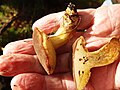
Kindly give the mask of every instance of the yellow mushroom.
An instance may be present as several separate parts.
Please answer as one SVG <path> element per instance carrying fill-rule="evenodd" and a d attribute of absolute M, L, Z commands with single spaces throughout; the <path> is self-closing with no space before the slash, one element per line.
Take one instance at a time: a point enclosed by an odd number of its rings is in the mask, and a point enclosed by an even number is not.
<path fill-rule="evenodd" d="M 67 43 L 69 40 L 73 31 L 76 29 L 80 22 L 80 18 L 75 7 L 76 6 L 70 3 L 67 8 L 63 16 L 63 22 L 60 24 L 60 28 L 58 29 L 54 35 L 47 35 L 41 30 L 37 28 L 34 29 L 33 34 L 33 42 L 34 48 L 38 57 L 39 60 L 41 64 L 47 73 L 48 74 L 52 74 L 54 71 L 56 63 L 56 54 L 55 49 L 56 49 L 61 46 Z"/>
<path fill-rule="evenodd" d="M 109 42 L 98 50 L 93 52 L 89 52 L 87 49 L 86 47 L 85 49 L 85 41 L 83 37 L 82 36 L 78 38 L 73 45 L 73 52 L 72 56 L 73 62 L 72 61 L 73 67 L 73 76 L 76 84 L 77 90 L 83 90 L 86 85 L 87 84 L 91 74 L 90 69 L 95 67 L 104 66 L 112 63 L 119 57 L 120 51 L 120 39 L 116 38 L 115 37 L 110 40 L 110 42 Z"/>

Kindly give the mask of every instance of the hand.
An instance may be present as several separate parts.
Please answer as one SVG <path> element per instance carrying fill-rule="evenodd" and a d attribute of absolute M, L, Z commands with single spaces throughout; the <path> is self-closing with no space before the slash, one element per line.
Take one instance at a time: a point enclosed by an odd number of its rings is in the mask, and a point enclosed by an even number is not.
<path fill-rule="evenodd" d="M 113 36 L 120 36 L 120 26 L 120 15 L 119 17 L 120 9 L 119 11 L 120 5 L 112 5 L 114 6 L 105 7 L 101 7 L 97 9 L 95 9 L 79 10 L 79 14 L 82 18 L 82 20 L 78 29 L 86 29 L 86 32 L 82 33 L 81 32 L 77 32 L 74 34 L 74 38 L 71 40 L 65 45 L 57 50 L 58 55 L 57 56 L 57 64 L 56 69 L 53 75 L 47 76 L 43 69 L 40 65 L 34 51 L 32 43 L 32 39 L 29 39 L 13 42 L 7 45 L 6 46 L 4 52 L 2 56 L 0 56 L 0 69 L 1 75 L 8 76 L 14 76 L 14 77 L 11 82 L 11 84 L 12 90 L 47 90 L 45 89 L 52 90 L 62 90 L 66 89 L 71 90 L 75 90 L 75 84 L 73 81 L 71 72 L 70 67 L 70 60 L 71 62 L 70 53 L 72 43 L 76 40 L 76 38 L 82 35 L 84 36 L 87 42 L 87 43 L 86 47 L 91 51 L 95 50 L 99 48 L 108 41 L 108 39 L 112 37 Z M 85 86 L 85 90 L 112 90 L 116 88 L 118 89 L 120 86 L 120 72 L 119 68 L 120 66 L 119 61 L 120 57 L 119 59 L 112 64 L 111 64 L 107 66 L 96 68 L 91 69 L 92 74 L 90 79 L 86 87 Z M 60 19 L 63 13 L 64 12 L 59 12 L 61 13 L 52 14 L 44 17 L 34 23 L 33 28 L 33 30 L 35 26 L 41 29 L 46 33 L 52 32 L 50 31 L 52 30 L 56 30 L 59 26 Z"/>

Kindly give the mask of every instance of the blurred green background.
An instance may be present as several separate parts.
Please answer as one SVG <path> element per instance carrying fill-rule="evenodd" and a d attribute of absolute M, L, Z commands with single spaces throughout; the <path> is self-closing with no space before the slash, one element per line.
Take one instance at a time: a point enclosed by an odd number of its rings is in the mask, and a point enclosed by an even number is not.
<path fill-rule="evenodd" d="M 103 2 L 105 0 L 0 0 L 0 54 L 2 54 L 2 50 L 6 44 L 12 41 L 18 40 L 31 37 L 32 35 L 32 30 L 31 28 L 33 23 L 38 19 L 44 16 L 45 15 L 56 12 L 63 11 L 65 10 L 69 2 L 71 2 L 75 4 L 77 8 L 81 9 L 92 8 L 96 8 L 100 6 Z M 10 87 L 10 82 L 11 78 L 6 78 L 1 76 L 0 79 L 0 90 L 11 90 Z"/>

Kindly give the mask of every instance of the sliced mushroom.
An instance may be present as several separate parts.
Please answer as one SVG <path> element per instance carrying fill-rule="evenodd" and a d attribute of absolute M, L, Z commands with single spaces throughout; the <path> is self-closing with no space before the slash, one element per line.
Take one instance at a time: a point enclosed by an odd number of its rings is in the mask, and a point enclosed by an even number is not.
<path fill-rule="evenodd" d="M 83 37 L 82 36 L 78 38 L 73 45 L 73 57 L 72 55 L 73 63 L 72 61 L 73 67 L 73 76 L 76 84 L 77 90 L 83 90 L 86 85 L 88 82 L 91 74 L 90 69 L 91 71 L 91 68 L 102 66 L 104 66 L 112 63 L 119 57 L 120 51 L 120 39 L 116 38 L 115 37 L 110 40 L 110 42 L 109 42 L 98 50 L 93 52 L 89 52 L 87 49 L 86 47 L 85 49 L 85 41 Z"/>
<path fill-rule="evenodd" d="M 63 45 L 67 43 L 69 40 L 71 36 L 72 32 L 73 31 L 77 28 L 80 22 L 80 18 L 75 7 L 75 5 L 70 3 L 67 8 L 62 18 L 63 18 L 63 22 L 60 24 L 60 28 L 58 29 L 54 35 L 47 35 L 41 30 L 37 28 L 34 28 L 33 33 L 33 43 L 35 50 L 36 53 L 41 64 L 45 70 L 48 74 L 52 74 L 55 68 L 56 62 L 56 56 L 55 49 L 58 48 Z"/>
<path fill-rule="evenodd" d="M 56 53 L 52 43 L 51 42 L 49 38 L 48 40 L 48 37 L 45 33 L 41 32 L 39 31 L 41 30 L 35 29 L 33 33 L 33 42 L 34 48 L 38 57 L 39 60 L 41 64 L 47 73 L 48 74 L 52 74 L 55 68 L 56 62 Z"/>

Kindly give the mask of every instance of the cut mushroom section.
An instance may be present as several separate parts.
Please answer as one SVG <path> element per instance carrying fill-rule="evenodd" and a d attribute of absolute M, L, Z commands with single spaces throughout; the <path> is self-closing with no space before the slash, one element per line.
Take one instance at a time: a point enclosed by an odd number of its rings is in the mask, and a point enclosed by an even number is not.
<path fill-rule="evenodd" d="M 104 66 L 112 63 L 119 57 L 120 51 L 120 39 L 116 38 L 115 37 L 110 40 L 110 42 L 109 42 L 98 50 L 93 52 L 89 52 L 87 49 L 86 47 L 85 49 L 85 41 L 83 37 L 81 35 L 75 42 L 73 45 L 73 55 L 72 53 L 73 57 L 72 55 L 73 63 L 72 61 L 73 67 L 73 77 L 75 81 L 77 89 L 78 90 L 83 90 L 86 85 L 88 82 L 91 74 L 90 70 L 92 69 L 90 68 Z"/>

